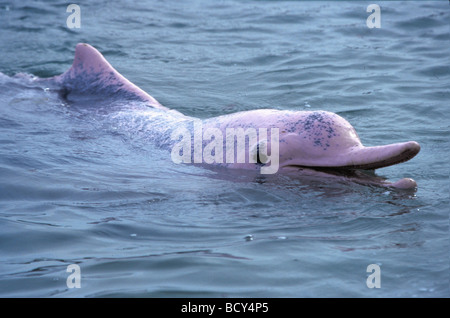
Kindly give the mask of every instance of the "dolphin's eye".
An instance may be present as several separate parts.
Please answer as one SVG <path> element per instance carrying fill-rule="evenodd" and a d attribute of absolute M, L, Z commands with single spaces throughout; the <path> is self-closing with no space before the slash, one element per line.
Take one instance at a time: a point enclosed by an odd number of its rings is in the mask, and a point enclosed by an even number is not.
<path fill-rule="evenodd" d="M 268 160 L 267 153 L 267 146 L 264 142 L 264 144 L 261 142 L 257 144 L 255 148 L 256 148 L 254 154 L 256 161 L 257 164 L 262 165 L 266 164 Z M 266 151 L 263 150 L 265 149 Z"/>
<path fill-rule="evenodd" d="M 259 143 L 257 146 L 257 163 L 259 164 L 263 164 L 263 162 L 261 162 L 260 155 Z"/>

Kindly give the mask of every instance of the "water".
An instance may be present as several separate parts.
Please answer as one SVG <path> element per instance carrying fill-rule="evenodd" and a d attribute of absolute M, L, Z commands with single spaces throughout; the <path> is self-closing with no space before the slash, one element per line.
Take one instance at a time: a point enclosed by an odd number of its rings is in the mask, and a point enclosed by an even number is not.
<path fill-rule="evenodd" d="M 119 133 L 99 122 L 95 102 L 87 100 L 83 108 L 70 107 L 51 90 L 34 87 L 26 79 L 0 76 L 0 297 L 429 297 L 449 297 L 449 199 L 448 176 L 449 131 L 447 111 L 449 96 L 449 6 L 447 1 L 378 2 L 381 8 L 381 29 L 369 29 L 366 24 L 368 2 L 252 1 L 153 1 L 77 2 L 81 8 L 81 29 L 70 29 L 66 27 L 67 2 L 0 1 L 0 71 L 10 76 L 21 72 L 41 77 L 58 75 L 70 67 L 77 42 L 94 44 L 119 71 L 166 106 L 191 116 L 203 118 L 258 108 L 335 111 L 352 123 L 366 146 L 414 140 L 423 146 L 418 156 L 406 163 L 378 170 L 377 174 L 394 181 L 407 176 L 417 180 L 418 191 L 401 191 L 316 178 L 258 177 L 245 172 L 212 170 L 173 163 L 165 150 L 159 149 L 137 132 Z M 81 288 L 68 288 L 66 282 L 69 264 L 81 266 Z M 381 288 L 366 287 L 369 264 L 380 265 Z"/>

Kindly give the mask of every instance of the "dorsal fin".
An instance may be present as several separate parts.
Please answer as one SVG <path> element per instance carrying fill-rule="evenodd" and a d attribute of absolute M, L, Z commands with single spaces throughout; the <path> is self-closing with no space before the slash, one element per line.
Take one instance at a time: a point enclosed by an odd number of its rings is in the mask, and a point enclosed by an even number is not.
<path fill-rule="evenodd" d="M 88 44 L 80 43 L 76 47 L 74 60 L 70 69 L 55 78 L 69 93 L 93 94 L 98 95 L 102 94 L 109 95 L 119 95 L 124 98 L 144 101 L 153 107 L 167 109 L 158 102 L 158 101 L 124 77 L 116 70 L 110 64 L 97 49 Z"/>

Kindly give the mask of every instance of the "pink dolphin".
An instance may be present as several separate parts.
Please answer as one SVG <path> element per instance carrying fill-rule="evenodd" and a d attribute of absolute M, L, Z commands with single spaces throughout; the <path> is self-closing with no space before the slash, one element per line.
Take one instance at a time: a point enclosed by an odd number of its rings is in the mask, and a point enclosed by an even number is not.
<path fill-rule="evenodd" d="M 277 171 L 306 175 L 317 174 L 353 178 L 358 182 L 401 188 L 415 188 L 418 184 L 408 177 L 392 183 L 377 177 L 358 180 L 354 171 L 361 170 L 372 170 L 404 162 L 414 157 L 420 150 L 419 144 L 414 141 L 371 147 L 364 146 L 351 124 L 339 115 L 325 111 L 294 111 L 267 109 L 260 109 L 221 116 L 201 121 L 202 129 L 214 129 L 225 138 L 231 129 L 255 129 L 266 128 L 268 132 L 267 142 L 263 145 L 259 137 L 252 141 L 250 137 L 245 155 L 249 159 L 245 162 L 236 162 L 236 153 L 227 158 L 224 141 L 219 145 L 224 147 L 219 164 L 232 168 L 259 169 L 263 166 L 269 167 L 268 163 L 274 164 L 275 158 L 272 156 L 277 149 Z M 97 49 L 87 44 L 81 43 L 76 46 L 74 62 L 69 70 L 53 79 L 68 92 L 75 91 L 79 94 L 90 93 L 119 94 L 124 97 L 143 101 L 152 109 L 158 109 L 173 117 L 179 116 L 179 120 L 174 126 L 196 120 L 163 106 L 154 98 L 132 83 L 116 71 Z M 276 149 L 271 138 L 274 134 L 273 128 L 277 128 Z M 217 155 L 218 148 L 214 148 Z M 266 150 L 262 153 L 261 148 Z"/>

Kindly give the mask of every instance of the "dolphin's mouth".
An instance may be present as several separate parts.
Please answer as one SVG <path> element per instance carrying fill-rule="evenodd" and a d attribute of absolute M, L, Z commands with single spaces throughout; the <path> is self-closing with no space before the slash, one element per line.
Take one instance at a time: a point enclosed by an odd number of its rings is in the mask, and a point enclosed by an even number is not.
<path fill-rule="evenodd" d="M 382 177 L 376 175 L 374 170 L 360 169 L 318 167 L 309 167 L 297 165 L 288 165 L 281 167 L 295 174 L 320 177 L 336 177 L 342 180 L 348 180 L 365 185 L 370 185 L 395 188 L 408 190 L 417 189 L 417 184 L 412 178 L 405 178 L 401 179 L 396 182 L 391 182 Z"/>
<path fill-rule="evenodd" d="M 352 168 L 340 167 L 313 167 L 297 165 L 287 165 L 282 167 L 284 169 L 288 169 L 293 171 L 304 172 L 308 171 L 321 173 L 322 174 L 344 177 L 359 177 L 362 175 L 366 175 L 375 176 L 374 170 L 368 170 Z"/>

